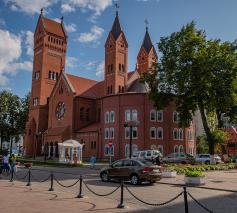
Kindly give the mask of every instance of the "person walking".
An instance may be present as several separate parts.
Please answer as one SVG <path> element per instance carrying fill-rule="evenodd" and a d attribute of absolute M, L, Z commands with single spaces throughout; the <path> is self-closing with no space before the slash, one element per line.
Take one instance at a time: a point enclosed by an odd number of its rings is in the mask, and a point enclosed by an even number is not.
<path fill-rule="evenodd" d="M 16 163 L 17 165 L 16 158 L 16 157 L 13 153 L 11 156 L 11 160 L 10 164 L 11 168 L 12 171 L 16 172 Z"/>
<path fill-rule="evenodd" d="M 5 172 L 9 172 L 9 157 L 6 153 L 3 157 L 3 171 Z"/>
<path fill-rule="evenodd" d="M 90 159 L 91 167 L 92 168 L 94 169 L 95 168 L 96 158 L 93 154 Z"/>

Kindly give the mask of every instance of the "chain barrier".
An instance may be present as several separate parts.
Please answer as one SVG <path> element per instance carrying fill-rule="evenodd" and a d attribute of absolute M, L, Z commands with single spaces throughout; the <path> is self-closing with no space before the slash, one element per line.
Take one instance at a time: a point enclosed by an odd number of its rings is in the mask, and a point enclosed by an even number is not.
<path fill-rule="evenodd" d="M 54 179 L 58 184 L 59 185 L 63 187 L 68 188 L 75 186 L 80 180 L 79 178 L 75 183 L 74 183 L 70 185 L 67 186 L 62 184 L 62 183 L 59 182 L 59 181 L 55 176 L 54 174 Z"/>
<path fill-rule="evenodd" d="M 40 180 L 37 178 L 31 173 L 31 175 L 32 179 L 40 183 L 41 183 L 45 182 L 49 180 L 51 176 L 50 175 L 46 178 L 42 180 Z"/>
<path fill-rule="evenodd" d="M 214 212 L 206 207 L 197 200 L 188 192 L 187 193 L 192 199 L 194 201 L 201 207 L 205 210 L 210 213 L 214 213 Z"/>
<path fill-rule="evenodd" d="M 145 201 L 144 201 L 139 198 L 126 186 L 125 187 L 130 194 L 136 199 L 141 202 L 147 205 L 156 206 L 162 206 L 172 202 L 173 201 L 180 197 L 183 193 L 183 191 L 178 194 L 178 195 L 167 201 L 162 203 L 149 203 Z"/>
<path fill-rule="evenodd" d="M 84 184 L 89 191 L 98 196 L 108 196 L 112 194 L 120 188 L 120 185 L 112 191 L 106 194 L 99 194 L 95 192 L 91 189 L 90 188 L 85 182 L 84 180 L 83 182 Z"/>
<path fill-rule="evenodd" d="M 15 176 L 17 180 L 24 180 L 28 175 L 28 171 L 25 176 L 21 177 L 20 177 L 15 173 L 17 172 L 14 172 L 14 176 Z"/>

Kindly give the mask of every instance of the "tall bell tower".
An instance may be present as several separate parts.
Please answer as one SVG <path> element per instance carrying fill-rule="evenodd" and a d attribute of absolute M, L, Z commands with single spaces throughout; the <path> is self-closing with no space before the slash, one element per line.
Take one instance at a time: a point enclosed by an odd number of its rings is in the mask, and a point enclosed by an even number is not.
<path fill-rule="evenodd" d="M 140 74 L 147 72 L 152 66 L 154 62 L 156 62 L 158 58 L 157 55 L 156 51 L 152 43 L 148 30 L 148 22 L 149 21 L 145 20 L 146 26 L 146 30 L 142 45 L 141 46 L 140 50 L 137 57 L 137 70 L 139 73 Z"/>
<path fill-rule="evenodd" d="M 116 15 L 111 31 L 110 31 L 105 44 L 105 86 L 104 91 L 105 95 L 115 94 L 120 93 L 122 93 L 126 91 L 127 76 L 128 64 L 128 45 L 124 32 L 122 31 L 119 19 L 118 11 L 117 9 L 116 14 Z"/>
<path fill-rule="evenodd" d="M 43 9 L 41 9 L 41 13 L 38 20 L 34 35 L 34 56 L 33 61 L 32 82 L 29 115 L 28 121 L 26 125 L 26 132 L 24 140 L 24 146 L 26 155 L 34 155 L 40 152 L 42 144 L 43 132 L 47 129 L 48 113 L 48 100 L 50 96 L 59 75 L 64 69 L 65 65 L 65 58 L 67 46 L 67 35 L 63 23 L 63 18 L 61 18 L 61 23 L 51 20 L 45 17 L 44 18 Z"/>

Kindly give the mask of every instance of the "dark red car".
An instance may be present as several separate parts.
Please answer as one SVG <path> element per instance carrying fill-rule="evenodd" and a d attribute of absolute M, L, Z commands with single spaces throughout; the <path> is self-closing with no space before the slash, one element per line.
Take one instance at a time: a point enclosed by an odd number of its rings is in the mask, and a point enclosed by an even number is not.
<path fill-rule="evenodd" d="M 141 159 L 122 159 L 114 162 L 111 166 L 107 168 L 103 168 L 100 173 L 100 177 L 102 181 L 110 181 L 111 179 L 129 181 L 134 185 L 140 184 L 144 181 L 149 181 L 147 182 L 153 183 L 161 179 L 161 174 L 159 166 L 155 165 L 154 166 L 151 162 Z"/>

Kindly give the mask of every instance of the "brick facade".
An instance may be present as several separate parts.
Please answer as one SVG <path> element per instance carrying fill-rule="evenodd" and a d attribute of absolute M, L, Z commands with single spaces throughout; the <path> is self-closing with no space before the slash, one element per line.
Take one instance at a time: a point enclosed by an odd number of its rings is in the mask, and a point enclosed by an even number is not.
<path fill-rule="evenodd" d="M 129 127 L 125 128 L 123 124 L 133 125 L 133 137 L 132 141 L 134 149 L 142 150 L 145 149 L 158 149 L 162 151 L 164 155 L 171 153 L 175 151 L 186 152 L 194 154 L 196 149 L 195 140 L 195 128 L 194 124 L 185 129 L 179 128 L 177 122 L 173 120 L 175 115 L 175 105 L 172 103 L 162 111 L 157 112 L 148 97 L 148 89 L 146 85 L 140 81 L 140 75 L 149 70 L 154 62 L 157 61 L 157 55 L 154 46 L 153 47 L 147 28 L 144 39 L 137 57 L 136 71 L 128 72 L 128 44 L 124 33 L 121 28 L 118 15 L 116 15 L 112 28 L 105 43 L 105 68 L 104 81 L 98 82 L 92 80 L 71 75 L 64 72 L 66 46 L 67 42 L 67 37 L 62 23 L 60 24 L 46 18 L 41 13 L 35 32 L 35 47 L 34 64 L 32 82 L 32 98 L 29 115 L 29 120 L 26 126 L 27 130 L 24 143 L 27 155 L 41 154 L 45 154 L 50 157 L 56 157 L 58 153 L 58 148 L 57 144 L 67 139 L 74 139 L 84 144 L 83 151 L 83 157 L 87 158 L 94 154 L 99 158 L 108 158 L 108 143 L 112 140 L 114 152 L 113 157 L 115 159 L 126 157 L 129 150 Z M 52 47 L 49 36 L 60 39 L 63 44 L 60 48 L 58 44 Z M 54 73 L 58 73 L 55 79 L 51 79 L 48 71 L 54 71 Z M 36 71 L 40 73 L 40 78 L 36 81 L 34 77 Z M 37 38 L 41 38 L 42 45 L 38 47 Z M 32 100 L 38 96 L 37 104 Z M 47 23 L 45 28 L 41 25 Z"/>

